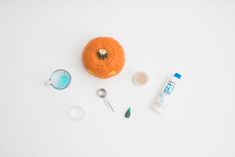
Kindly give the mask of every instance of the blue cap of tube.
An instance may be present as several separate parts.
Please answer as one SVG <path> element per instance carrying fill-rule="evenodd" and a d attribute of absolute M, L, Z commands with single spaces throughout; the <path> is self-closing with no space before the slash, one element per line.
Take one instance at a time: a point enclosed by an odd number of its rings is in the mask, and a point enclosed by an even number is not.
<path fill-rule="evenodd" d="M 175 73 L 174 76 L 175 77 L 179 79 L 181 78 L 181 75 L 179 73 Z"/>

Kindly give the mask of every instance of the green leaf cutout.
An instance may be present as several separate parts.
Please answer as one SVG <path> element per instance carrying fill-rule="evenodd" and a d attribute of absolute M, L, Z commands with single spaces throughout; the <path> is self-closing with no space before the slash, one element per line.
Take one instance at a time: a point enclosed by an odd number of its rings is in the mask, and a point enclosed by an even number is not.
<path fill-rule="evenodd" d="M 128 118 L 130 117 L 131 113 L 131 107 L 129 107 L 125 114 L 125 117 Z"/>

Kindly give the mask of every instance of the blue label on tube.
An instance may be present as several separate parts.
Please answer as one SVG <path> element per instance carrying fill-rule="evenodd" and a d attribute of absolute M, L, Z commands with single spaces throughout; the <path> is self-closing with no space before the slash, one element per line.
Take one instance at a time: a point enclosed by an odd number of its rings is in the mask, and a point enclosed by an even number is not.
<path fill-rule="evenodd" d="M 175 86 L 170 83 L 168 83 L 164 90 L 164 93 L 168 95 L 170 95 L 174 88 L 174 87 Z"/>

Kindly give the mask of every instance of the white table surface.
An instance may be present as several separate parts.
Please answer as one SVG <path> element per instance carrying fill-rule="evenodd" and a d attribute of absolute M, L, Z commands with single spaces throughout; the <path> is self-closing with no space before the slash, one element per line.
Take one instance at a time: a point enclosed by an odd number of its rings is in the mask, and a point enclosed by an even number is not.
<path fill-rule="evenodd" d="M 235 1 L 229 0 L 207 1 L 201 0 L 192 2 L 186 1 L 102 1 L 70 0 L 58 1 L 54 0 L 44 1 L 26 1 L 0 0 L 0 7 L 0 135 L 0 157 L 140 157 L 170 157 L 174 156 L 187 157 L 235 157 L 235 102 L 234 98 L 235 78 Z M 81 62 L 81 53 L 86 43 L 92 38 L 98 36 L 110 36 L 115 38 L 123 45 L 126 55 L 126 63 L 122 72 L 116 77 L 106 80 L 100 80 L 88 74 L 84 69 Z M 175 72 L 183 73 L 182 80 L 168 106 L 163 114 L 157 114 L 149 107 L 169 75 Z M 57 91 L 44 85 L 50 74 L 58 68 L 64 68 L 72 74 L 72 83 L 68 88 L 62 91 Z M 108 97 L 117 111 L 117 114 L 111 114 L 100 99 L 95 94 L 95 90 L 100 87 L 108 89 Z M 74 122 L 67 115 L 70 106 L 82 106 L 87 114 L 81 122 Z M 147 85 L 139 87 L 133 85 L 131 78 L 134 73 L 142 70 L 149 74 L 149 81 Z M 128 106 L 132 107 L 132 115 L 130 119 L 125 119 L 123 115 Z"/>

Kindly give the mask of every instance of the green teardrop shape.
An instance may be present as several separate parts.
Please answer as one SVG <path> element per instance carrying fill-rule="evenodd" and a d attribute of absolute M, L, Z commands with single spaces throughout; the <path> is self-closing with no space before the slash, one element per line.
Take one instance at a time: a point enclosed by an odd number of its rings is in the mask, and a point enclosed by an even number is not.
<path fill-rule="evenodd" d="M 128 118 L 130 117 L 131 113 L 131 107 L 129 107 L 125 114 L 125 117 Z"/>

